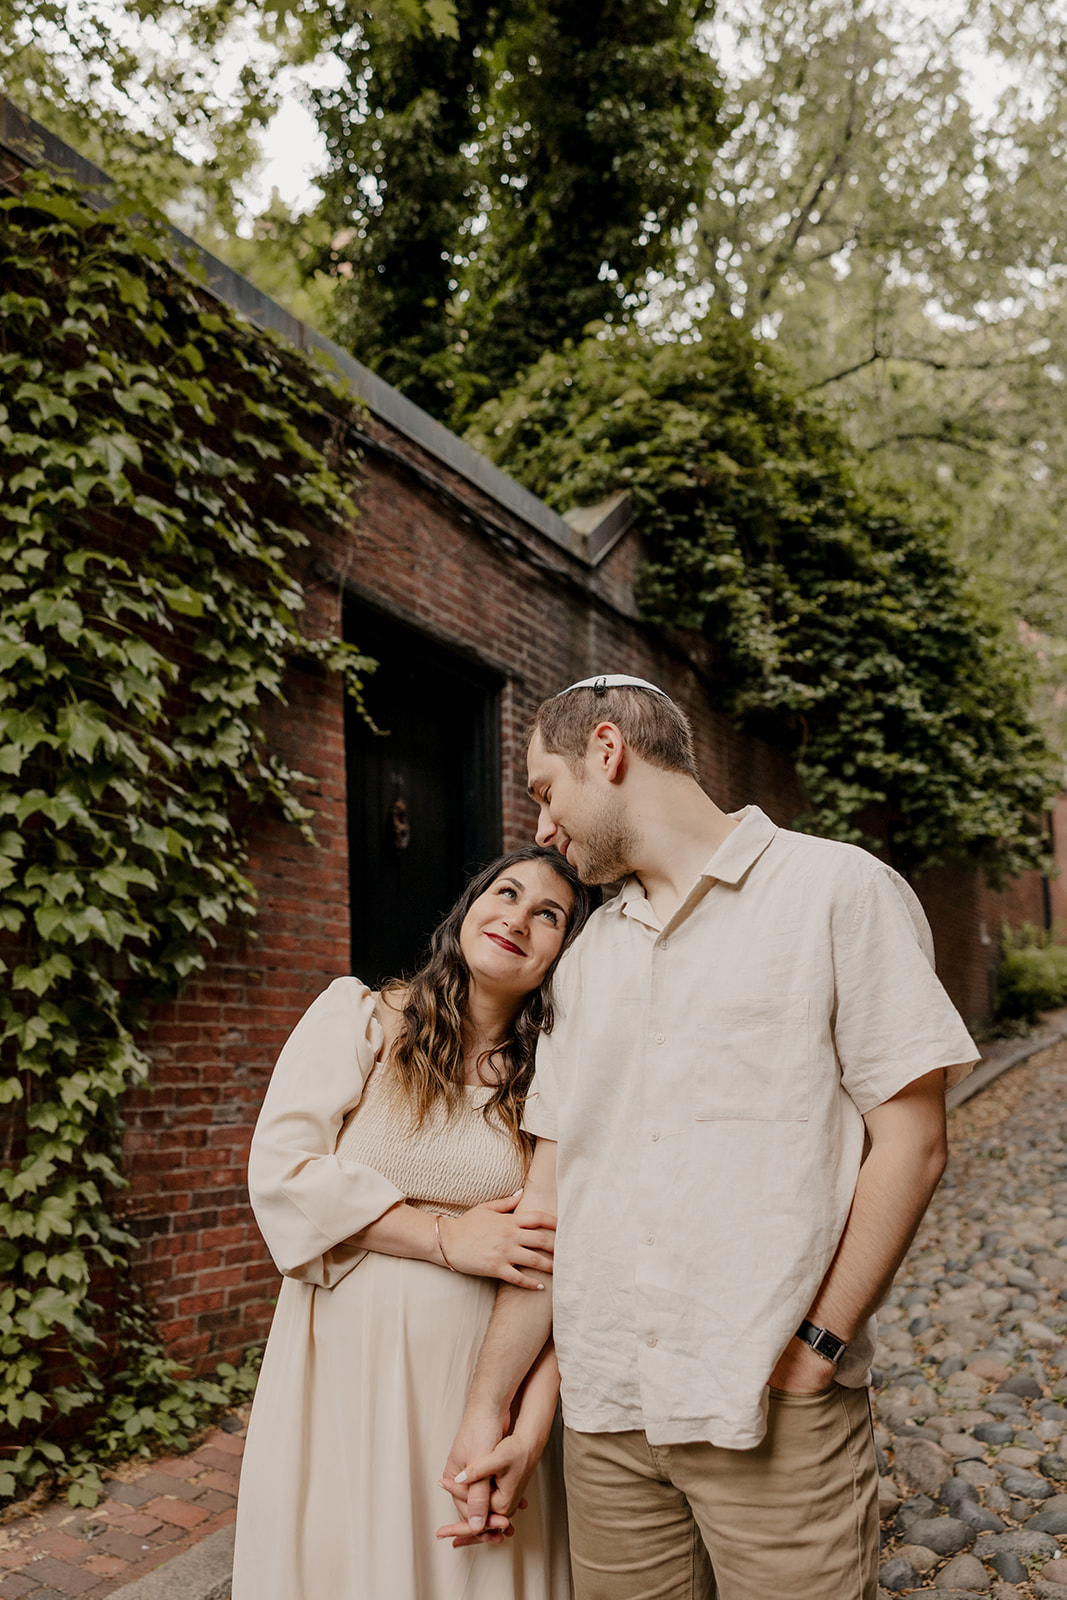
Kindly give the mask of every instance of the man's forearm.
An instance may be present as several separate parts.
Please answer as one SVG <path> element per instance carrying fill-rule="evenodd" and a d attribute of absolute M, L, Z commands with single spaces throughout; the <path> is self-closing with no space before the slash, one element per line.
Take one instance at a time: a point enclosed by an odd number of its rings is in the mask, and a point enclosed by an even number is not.
<path fill-rule="evenodd" d="M 855 1335 L 882 1303 L 920 1223 L 944 1169 L 944 1158 L 936 1150 L 918 1149 L 906 1161 L 873 1149 L 861 1171 L 851 1212 L 836 1255 L 809 1313 L 811 1319 L 848 1339 Z"/>
<path fill-rule="evenodd" d="M 516 1392 L 551 1335 L 552 1311 L 551 1279 L 546 1278 L 544 1291 L 535 1295 L 505 1284 L 500 1287 L 492 1316 L 482 1346 L 468 1402 L 468 1413 L 475 1411 L 497 1415 L 506 1423 Z"/>
<path fill-rule="evenodd" d="M 853 1337 L 882 1302 L 921 1221 L 944 1169 L 946 1153 L 942 1072 L 927 1075 L 866 1117 L 872 1147 L 860 1170 L 853 1203 L 838 1249 L 808 1312 L 809 1319 L 847 1341 Z M 770 1378 L 773 1387 L 801 1389 L 827 1380 L 827 1363 L 800 1341 L 792 1337 Z"/>

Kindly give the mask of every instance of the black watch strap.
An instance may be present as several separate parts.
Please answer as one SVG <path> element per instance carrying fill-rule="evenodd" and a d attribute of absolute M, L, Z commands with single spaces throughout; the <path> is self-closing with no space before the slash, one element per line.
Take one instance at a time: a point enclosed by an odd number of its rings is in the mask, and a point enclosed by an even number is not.
<path fill-rule="evenodd" d="M 797 1329 L 796 1336 L 810 1346 L 812 1350 L 836 1367 L 847 1350 L 847 1342 L 826 1329 L 818 1326 L 804 1318 Z"/>

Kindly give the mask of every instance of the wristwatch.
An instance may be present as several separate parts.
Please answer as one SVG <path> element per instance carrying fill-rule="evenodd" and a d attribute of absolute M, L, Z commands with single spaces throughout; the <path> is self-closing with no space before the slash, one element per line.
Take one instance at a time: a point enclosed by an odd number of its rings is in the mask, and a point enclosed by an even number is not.
<path fill-rule="evenodd" d="M 836 1367 L 848 1348 L 847 1342 L 826 1329 L 818 1326 L 804 1318 L 796 1331 L 796 1336 L 808 1345 L 818 1355 Z"/>

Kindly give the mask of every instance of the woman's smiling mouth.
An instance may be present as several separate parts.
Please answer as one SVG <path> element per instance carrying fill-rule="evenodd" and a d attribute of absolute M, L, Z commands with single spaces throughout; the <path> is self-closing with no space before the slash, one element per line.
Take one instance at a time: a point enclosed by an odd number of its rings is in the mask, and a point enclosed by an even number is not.
<path fill-rule="evenodd" d="M 489 932 L 485 935 L 501 947 L 513 953 L 524 956 L 526 952 L 503 936 Z"/>

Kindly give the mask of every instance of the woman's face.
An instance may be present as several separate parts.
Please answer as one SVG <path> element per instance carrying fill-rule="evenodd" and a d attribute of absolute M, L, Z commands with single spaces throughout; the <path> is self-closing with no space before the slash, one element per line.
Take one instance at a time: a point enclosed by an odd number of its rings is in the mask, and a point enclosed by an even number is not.
<path fill-rule="evenodd" d="M 570 887 L 546 862 L 525 860 L 512 864 L 469 906 L 460 931 L 460 949 L 473 981 L 481 988 L 509 999 L 520 999 L 538 987 L 562 946 L 573 910 L 573 895 Z"/>

